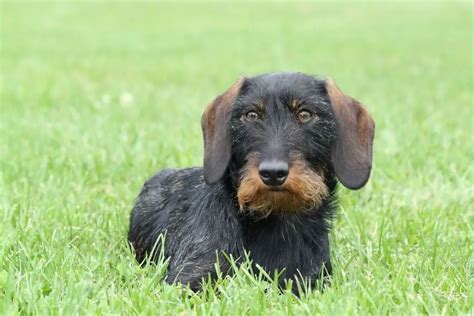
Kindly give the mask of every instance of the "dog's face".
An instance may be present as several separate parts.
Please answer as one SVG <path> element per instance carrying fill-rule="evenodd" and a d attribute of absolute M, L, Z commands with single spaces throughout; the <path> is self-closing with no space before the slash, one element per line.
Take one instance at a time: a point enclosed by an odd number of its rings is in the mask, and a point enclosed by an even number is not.
<path fill-rule="evenodd" d="M 317 207 L 328 194 L 328 189 L 324 181 L 332 145 L 336 136 L 336 124 L 324 82 L 319 82 L 308 76 L 297 74 L 270 74 L 248 79 L 244 82 L 232 110 L 231 120 L 232 162 L 239 175 L 238 201 L 242 209 L 265 214 L 284 211 L 292 212 Z"/>
<path fill-rule="evenodd" d="M 326 177 L 334 171 L 342 183 L 351 188 L 358 188 L 364 185 L 370 173 L 373 132 L 373 121 L 365 110 L 353 99 L 342 94 L 332 81 L 318 80 L 306 75 L 297 73 L 279 73 L 259 76 L 252 78 L 242 78 L 227 91 L 208 106 L 202 120 L 205 142 L 205 153 L 204 170 L 206 181 L 212 183 L 229 174 L 237 183 L 238 189 L 237 196 L 241 209 L 266 215 L 272 212 L 298 212 L 319 206 L 329 193 L 326 183 Z"/>

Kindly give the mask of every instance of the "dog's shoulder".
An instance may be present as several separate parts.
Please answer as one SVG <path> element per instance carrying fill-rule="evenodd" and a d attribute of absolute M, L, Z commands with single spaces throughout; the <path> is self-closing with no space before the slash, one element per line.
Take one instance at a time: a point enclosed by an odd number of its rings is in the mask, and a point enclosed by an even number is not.
<path fill-rule="evenodd" d="M 205 186 L 203 175 L 202 168 L 187 168 L 185 169 L 167 169 L 160 171 L 148 180 L 143 186 L 137 198 L 130 217 L 130 228 L 128 238 L 132 244 L 137 257 L 140 262 L 144 259 L 146 254 L 150 253 L 160 233 L 171 230 L 172 236 L 181 221 L 180 219 L 186 212 L 189 207 L 192 195 L 191 192 L 201 190 L 190 190 L 200 186 Z"/>

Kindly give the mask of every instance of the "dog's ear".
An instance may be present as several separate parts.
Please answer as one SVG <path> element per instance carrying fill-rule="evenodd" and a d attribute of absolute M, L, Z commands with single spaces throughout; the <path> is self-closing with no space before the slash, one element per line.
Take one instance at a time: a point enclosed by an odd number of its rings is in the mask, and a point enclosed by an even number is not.
<path fill-rule="evenodd" d="M 337 128 L 337 139 L 332 149 L 331 158 L 336 175 L 341 183 L 349 189 L 358 189 L 364 186 L 369 178 L 372 166 L 372 146 L 373 142 L 375 125 L 373 119 L 365 108 L 356 100 L 342 93 L 335 83 L 331 78 L 326 81 L 326 87 L 331 104 L 336 118 Z"/>
<path fill-rule="evenodd" d="M 231 113 L 231 108 L 246 78 L 241 77 L 238 81 L 233 84 L 228 90 L 214 99 L 207 107 L 202 116 L 201 122 L 204 139 L 204 175 L 205 181 L 209 184 L 219 181 L 225 172 L 231 159 L 230 119 Z"/>

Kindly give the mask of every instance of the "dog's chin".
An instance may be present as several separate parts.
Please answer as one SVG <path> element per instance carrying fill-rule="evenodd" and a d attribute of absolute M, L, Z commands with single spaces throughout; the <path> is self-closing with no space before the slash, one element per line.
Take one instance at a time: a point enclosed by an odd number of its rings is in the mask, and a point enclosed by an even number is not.
<path fill-rule="evenodd" d="M 266 187 L 258 190 L 251 200 L 247 201 L 241 208 L 246 209 L 252 213 L 260 213 L 263 215 L 267 215 L 271 213 L 293 213 L 305 211 L 315 205 L 315 201 L 311 201 L 304 199 L 300 196 L 282 187 Z"/>
<path fill-rule="evenodd" d="M 272 187 L 263 185 L 259 180 L 254 177 L 249 177 L 242 181 L 237 194 L 239 204 L 241 211 L 247 213 L 260 217 L 266 217 L 271 214 L 292 214 L 304 212 L 312 209 L 319 208 L 328 194 L 327 186 L 321 181 L 317 185 L 314 181 L 310 187 L 309 184 L 304 185 L 300 182 L 301 187 L 296 186 L 290 182 L 286 186 Z"/>
<path fill-rule="evenodd" d="M 267 190 L 271 192 L 287 192 L 287 190 L 282 186 L 269 186 Z"/>

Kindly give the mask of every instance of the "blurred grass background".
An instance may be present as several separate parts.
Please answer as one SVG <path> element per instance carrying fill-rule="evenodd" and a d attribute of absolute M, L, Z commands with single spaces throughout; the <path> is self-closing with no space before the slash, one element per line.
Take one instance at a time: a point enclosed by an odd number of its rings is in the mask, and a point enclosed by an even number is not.
<path fill-rule="evenodd" d="M 169 314 L 363 314 L 410 313 L 468 314 L 473 312 L 473 72 L 473 13 L 472 2 L 386 2 L 260 3 L 30 2 L 2 1 L 0 30 L 1 60 L 0 149 L 1 171 L 0 308 L 7 314 L 146 313 Z M 276 71 L 299 71 L 333 77 L 343 91 L 364 103 L 376 121 L 374 169 L 370 183 L 361 191 L 340 190 L 341 207 L 331 238 L 335 271 L 330 288 L 298 299 L 289 293 L 279 294 L 268 282 L 250 279 L 243 273 L 205 286 L 205 292 L 196 294 L 162 283 L 163 267 L 142 269 L 136 264 L 126 245 L 129 212 L 142 183 L 160 168 L 202 164 L 200 116 L 205 105 L 240 76 Z"/>

